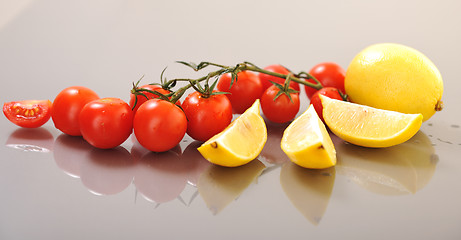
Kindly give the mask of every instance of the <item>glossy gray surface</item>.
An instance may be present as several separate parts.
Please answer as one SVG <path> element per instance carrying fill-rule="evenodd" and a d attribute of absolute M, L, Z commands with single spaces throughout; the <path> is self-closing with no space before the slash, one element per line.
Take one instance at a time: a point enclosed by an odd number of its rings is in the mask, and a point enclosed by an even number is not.
<path fill-rule="evenodd" d="M 144 83 L 157 81 L 162 70 L 168 65 L 166 77 L 195 76 L 189 70 L 173 63 L 177 60 L 198 62 L 204 60 L 231 65 L 247 60 L 261 66 L 280 62 L 295 71 L 307 70 L 320 61 L 335 61 L 345 67 L 358 51 L 371 44 L 381 42 L 396 42 L 411 46 L 426 54 L 438 67 L 444 78 L 444 95 L 445 109 L 423 124 L 420 132 L 407 143 L 388 149 L 364 149 L 347 144 L 334 137 L 339 159 L 337 167 L 321 171 L 311 171 L 299 168 L 288 162 L 279 145 L 284 126 L 268 125 L 269 139 L 260 159 L 240 169 L 224 169 L 212 166 L 201 158 L 195 149 L 196 145 L 188 136 L 175 151 L 163 154 L 151 154 L 130 139 L 119 148 L 109 151 L 101 151 L 88 146 L 82 139 L 69 137 L 56 130 L 51 121 L 38 130 L 23 130 L 0 117 L 0 220 L 0 239 L 290 239 L 461 239 L 461 110 L 459 73 L 461 6 L 459 1 L 338 1 L 334 3 L 323 1 L 138 1 L 106 0 L 92 1 L 18 0 L 0 2 L 0 98 L 2 102 L 25 99 L 53 99 L 63 88 L 74 85 L 88 86 L 104 97 L 118 97 L 128 101 L 131 84 L 145 74 Z M 306 109 L 308 101 L 303 94 L 302 111 Z"/>

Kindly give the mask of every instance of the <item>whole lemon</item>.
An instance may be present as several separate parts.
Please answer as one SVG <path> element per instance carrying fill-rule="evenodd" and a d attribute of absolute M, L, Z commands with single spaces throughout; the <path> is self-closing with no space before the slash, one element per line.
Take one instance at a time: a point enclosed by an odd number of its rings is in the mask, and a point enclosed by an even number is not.
<path fill-rule="evenodd" d="M 404 113 L 421 113 L 424 121 L 428 120 L 436 111 L 440 111 L 444 105 L 441 100 L 443 92 L 443 81 L 440 73 L 432 61 L 420 52 L 414 49 L 403 45 L 391 43 L 382 43 L 369 46 L 356 55 L 348 67 L 345 76 L 345 89 L 352 102 L 370 106 L 377 108 L 396 111 Z"/>

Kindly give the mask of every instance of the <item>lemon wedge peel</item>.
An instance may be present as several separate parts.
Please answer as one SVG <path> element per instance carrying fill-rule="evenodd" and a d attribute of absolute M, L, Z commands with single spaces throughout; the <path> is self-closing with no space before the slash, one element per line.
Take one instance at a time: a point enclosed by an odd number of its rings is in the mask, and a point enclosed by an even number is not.
<path fill-rule="evenodd" d="M 260 114 L 260 102 L 258 98 L 250 108 L 249 108 L 237 118 L 225 129 L 202 144 L 198 149 L 202 156 L 210 162 L 217 165 L 228 167 L 235 167 L 243 165 L 257 158 L 257 157 L 261 152 L 267 140 L 267 129 L 264 120 Z"/>
<path fill-rule="evenodd" d="M 409 114 L 388 110 L 379 109 L 359 104 L 332 99 L 324 96 L 320 96 L 323 107 L 323 114 L 326 124 L 333 133 L 340 138 L 350 143 L 364 147 L 379 148 L 395 146 L 408 140 L 418 132 L 422 124 L 423 118 L 423 114 Z"/>
<path fill-rule="evenodd" d="M 291 123 L 285 130 L 282 137 L 281 146 L 282 149 L 292 162 L 304 168 L 317 169 L 323 169 L 331 167 L 336 164 L 336 150 L 325 126 L 318 116 L 312 104 L 308 109 Z"/>

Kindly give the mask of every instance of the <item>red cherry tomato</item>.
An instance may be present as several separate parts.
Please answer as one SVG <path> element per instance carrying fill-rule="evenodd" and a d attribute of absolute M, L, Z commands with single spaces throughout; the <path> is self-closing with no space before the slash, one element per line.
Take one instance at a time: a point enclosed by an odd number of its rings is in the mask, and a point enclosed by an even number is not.
<path fill-rule="evenodd" d="M 285 81 L 285 79 L 277 77 L 262 73 L 260 73 L 259 76 L 260 79 L 264 90 L 272 86 L 273 85 L 270 81 L 275 82 L 280 84 L 283 85 Z M 266 70 L 286 75 L 290 73 L 291 72 L 281 65 L 275 64 L 274 64 L 275 65 L 270 65 L 264 68 Z M 292 81 L 291 83 L 290 81 L 290 87 L 295 90 L 298 91 L 300 90 L 300 87 L 298 83 Z"/>
<path fill-rule="evenodd" d="M 125 141 L 132 134 L 133 118 L 133 113 L 129 105 L 121 99 L 115 98 L 104 98 L 102 99 L 98 99 L 90 102 L 84 106 L 80 113 L 79 120 L 81 134 L 85 140 L 93 146 L 98 148 L 105 149 L 117 147 Z"/>
<path fill-rule="evenodd" d="M 167 101 L 159 99 L 152 99 L 147 101 L 139 107 L 135 115 L 133 125 L 135 135 L 139 143 L 144 147 L 155 152 L 164 152 L 169 150 L 178 145 L 186 133 L 187 125 L 187 120 L 183 111 L 176 105 Z"/>
<path fill-rule="evenodd" d="M 158 98 L 159 96 L 155 94 L 149 92 L 143 91 L 142 93 L 148 97 L 146 98 L 145 96 L 141 95 L 136 95 L 132 93 L 130 95 L 130 99 L 129 104 L 132 108 L 135 113 L 139 107 L 140 106 L 145 102 L 150 99 Z M 140 87 L 137 88 L 140 89 L 146 89 L 151 91 L 155 91 L 165 95 L 172 93 L 168 90 L 164 89 L 160 86 L 156 85 L 144 85 Z M 134 107 L 136 100 L 137 97 L 137 102 L 135 107 Z M 180 104 L 178 100 L 178 105 Z"/>
<path fill-rule="evenodd" d="M 18 126 L 28 128 L 36 128 L 41 126 L 47 122 L 50 118 L 51 114 L 52 103 L 48 100 L 25 100 L 23 101 L 17 101 L 4 103 L 3 108 L 3 112 L 7 119 Z"/>
<path fill-rule="evenodd" d="M 229 125 L 232 120 L 232 106 L 228 98 L 224 94 L 212 95 L 206 97 L 198 92 L 193 92 L 182 102 L 182 107 L 186 116 L 188 121 L 187 128 L 187 134 L 197 141 L 205 141 L 225 129 Z"/>
<path fill-rule="evenodd" d="M 323 113 L 323 108 L 320 97 L 319 96 L 320 94 L 326 96 L 330 98 L 339 100 L 343 100 L 342 96 L 340 94 L 338 89 L 336 88 L 330 87 L 326 87 L 319 90 L 312 96 L 311 101 L 310 103 L 313 104 L 314 108 L 316 111 L 321 120 L 324 122 Z"/>
<path fill-rule="evenodd" d="M 339 89 L 343 93 L 345 93 L 344 81 L 345 75 L 345 71 L 342 67 L 335 63 L 331 62 L 323 62 L 325 63 L 320 63 L 314 66 L 308 73 L 312 75 L 318 80 L 319 80 L 323 87 L 333 87 Z M 317 90 L 311 87 L 305 86 L 305 90 L 308 97 L 310 99 Z M 315 80 L 308 79 L 309 82 L 315 83 Z"/>
<path fill-rule="evenodd" d="M 289 98 L 286 94 L 282 94 L 274 100 L 274 98 L 280 90 L 280 89 L 273 85 L 267 89 L 263 94 L 261 98 L 261 106 L 263 113 L 267 119 L 273 122 L 278 123 L 283 123 L 287 122 L 291 120 L 295 117 L 299 110 L 300 106 L 299 93 L 289 93 L 292 101 L 291 102 Z"/>
<path fill-rule="evenodd" d="M 231 74 L 224 74 L 221 76 L 217 85 L 218 90 L 224 92 L 230 92 L 226 96 L 230 100 L 233 109 L 235 113 L 241 114 L 253 104 L 256 99 L 260 98 L 263 92 L 263 88 L 261 82 L 259 78 L 255 73 L 247 71 L 242 71 L 237 74 L 238 78 L 234 82 L 232 86 L 230 86 L 231 82 Z"/>
<path fill-rule="evenodd" d="M 63 90 L 58 94 L 53 102 L 51 114 L 52 119 L 56 128 L 69 135 L 76 136 L 81 136 L 80 128 L 79 123 L 79 118 L 80 112 L 85 105 L 89 102 L 100 98 L 95 92 L 88 88 L 79 86 L 73 86 Z"/>

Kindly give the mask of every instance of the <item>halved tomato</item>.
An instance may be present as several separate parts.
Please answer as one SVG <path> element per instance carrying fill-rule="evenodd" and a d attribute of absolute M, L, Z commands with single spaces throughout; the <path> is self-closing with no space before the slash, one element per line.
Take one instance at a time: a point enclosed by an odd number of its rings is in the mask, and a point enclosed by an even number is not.
<path fill-rule="evenodd" d="M 51 116 L 51 109 L 52 105 L 51 101 L 47 100 L 25 100 L 23 101 L 16 101 L 4 103 L 3 108 L 3 112 L 7 119 L 13 123 L 21 127 L 30 128 L 36 128 L 41 126 L 49 120 Z"/>

